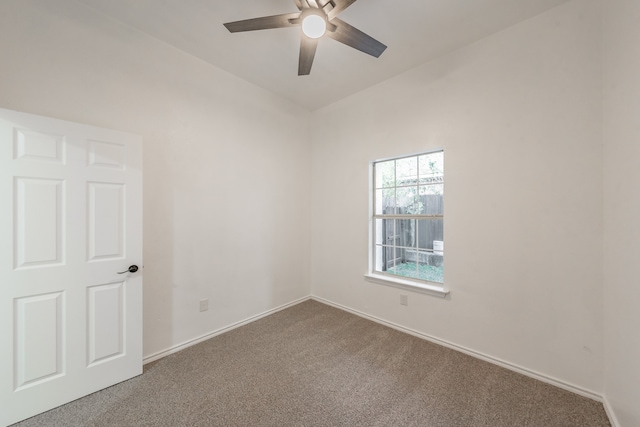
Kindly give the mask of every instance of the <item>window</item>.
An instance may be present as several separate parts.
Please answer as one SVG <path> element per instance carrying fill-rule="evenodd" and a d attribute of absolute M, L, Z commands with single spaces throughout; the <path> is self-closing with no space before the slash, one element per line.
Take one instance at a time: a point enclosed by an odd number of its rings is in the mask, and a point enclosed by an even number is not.
<path fill-rule="evenodd" d="M 369 277 L 397 284 L 412 286 L 444 293 L 444 217 L 443 201 L 444 195 L 444 154 L 441 150 L 433 152 L 381 161 L 373 163 L 373 200 L 371 264 Z"/>

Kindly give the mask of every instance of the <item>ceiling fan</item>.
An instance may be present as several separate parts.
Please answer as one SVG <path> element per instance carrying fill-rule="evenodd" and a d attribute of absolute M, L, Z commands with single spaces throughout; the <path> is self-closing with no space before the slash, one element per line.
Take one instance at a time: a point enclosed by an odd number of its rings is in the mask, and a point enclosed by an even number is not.
<path fill-rule="evenodd" d="M 336 17 L 357 0 L 294 0 L 299 12 L 250 19 L 225 23 L 224 26 L 232 33 L 277 28 L 284 28 L 296 26 L 302 27 L 298 72 L 298 76 L 310 74 L 319 38 L 325 35 L 344 44 L 377 58 L 383 53 L 387 46 Z"/>

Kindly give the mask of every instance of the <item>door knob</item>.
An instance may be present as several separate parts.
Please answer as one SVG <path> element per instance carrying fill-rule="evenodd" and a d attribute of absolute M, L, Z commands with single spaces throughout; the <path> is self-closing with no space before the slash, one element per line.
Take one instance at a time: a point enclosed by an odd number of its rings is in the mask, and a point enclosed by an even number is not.
<path fill-rule="evenodd" d="M 138 267 L 137 265 L 131 265 L 128 269 L 122 272 L 118 272 L 117 274 L 133 273 L 137 272 L 139 268 Z"/>

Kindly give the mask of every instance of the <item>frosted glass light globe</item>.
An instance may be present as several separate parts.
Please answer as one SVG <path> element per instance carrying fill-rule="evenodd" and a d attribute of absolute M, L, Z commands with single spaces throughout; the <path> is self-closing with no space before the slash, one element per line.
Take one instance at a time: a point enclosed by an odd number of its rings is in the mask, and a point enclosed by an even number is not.
<path fill-rule="evenodd" d="M 321 17 L 317 15 L 310 15 L 305 17 L 302 23 L 302 30 L 305 35 L 310 38 L 315 39 L 320 37 L 324 35 L 326 31 L 326 21 Z"/>

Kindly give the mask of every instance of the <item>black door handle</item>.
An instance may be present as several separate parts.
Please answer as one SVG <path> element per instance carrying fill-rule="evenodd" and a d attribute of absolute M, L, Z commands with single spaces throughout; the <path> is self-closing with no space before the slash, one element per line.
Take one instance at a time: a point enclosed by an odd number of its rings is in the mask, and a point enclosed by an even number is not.
<path fill-rule="evenodd" d="M 138 269 L 139 269 L 137 265 L 131 265 L 127 270 L 122 272 L 118 272 L 117 274 L 134 273 L 138 271 Z"/>

